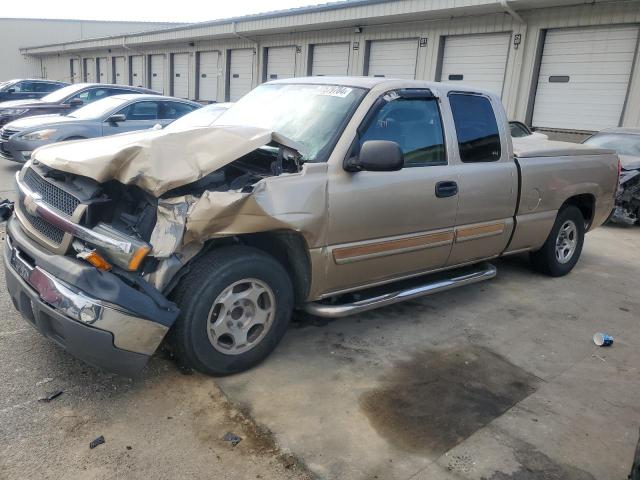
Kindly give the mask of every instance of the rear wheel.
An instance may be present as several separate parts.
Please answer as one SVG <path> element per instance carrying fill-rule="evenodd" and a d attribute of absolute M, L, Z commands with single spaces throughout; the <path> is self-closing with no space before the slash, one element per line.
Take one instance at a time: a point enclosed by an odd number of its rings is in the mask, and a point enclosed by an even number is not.
<path fill-rule="evenodd" d="M 574 268 L 580 257 L 584 241 L 585 227 L 585 220 L 580 210 L 573 206 L 568 206 L 560 210 L 550 234 L 541 249 L 530 254 L 532 266 L 539 272 L 556 277 L 566 275 Z"/>
<path fill-rule="evenodd" d="M 293 289 L 287 272 L 274 258 L 257 249 L 241 246 L 216 249 L 195 262 L 191 270 L 181 281 L 172 297 L 182 311 L 172 331 L 171 340 L 177 358 L 183 365 L 211 375 L 226 375 L 247 370 L 262 361 L 275 348 L 287 329 L 293 307 Z"/>

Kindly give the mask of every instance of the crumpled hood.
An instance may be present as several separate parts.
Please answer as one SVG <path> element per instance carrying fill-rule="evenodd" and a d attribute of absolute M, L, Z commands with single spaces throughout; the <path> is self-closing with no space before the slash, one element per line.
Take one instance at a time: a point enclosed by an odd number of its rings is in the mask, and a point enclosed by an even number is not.
<path fill-rule="evenodd" d="M 295 150 L 299 150 L 298 146 L 292 141 L 270 130 L 245 126 L 215 126 L 183 131 L 171 132 L 160 130 L 139 132 L 87 140 L 83 140 L 47 145 L 36 150 L 33 155 L 35 160 L 55 169 L 91 178 L 101 183 L 111 180 L 116 180 L 122 183 L 135 185 L 157 197 L 174 188 L 194 182 L 258 148 L 274 141 Z"/>
<path fill-rule="evenodd" d="M 631 170 L 640 169 L 640 156 L 624 155 L 618 155 L 623 169 L 627 170 Z"/>

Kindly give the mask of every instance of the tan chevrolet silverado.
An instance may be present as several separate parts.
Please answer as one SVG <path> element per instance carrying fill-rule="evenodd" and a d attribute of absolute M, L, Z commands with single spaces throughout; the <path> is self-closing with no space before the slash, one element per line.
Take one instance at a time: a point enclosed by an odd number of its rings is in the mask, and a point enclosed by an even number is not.
<path fill-rule="evenodd" d="M 612 210 L 618 175 L 618 157 L 610 150 L 543 140 L 512 140 L 500 98 L 486 92 L 438 83 L 377 78 L 317 77 L 270 82 L 257 87 L 218 119 L 213 126 L 189 130 L 169 129 L 50 145 L 37 150 L 16 177 L 19 198 L 8 222 L 4 255 L 8 292 L 23 317 L 43 334 L 86 362 L 130 376 L 140 371 L 164 339 L 181 363 L 209 374 L 228 374 L 248 369 L 267 357 L 284 335 L 294 308 L 315 316 L 338 317 L 489 279 L 497 274 L 489 259 L 529 251 L 534 269 L 555 277 L 569 273 L 580 257 L 585 232 L 601 225 Z"/>

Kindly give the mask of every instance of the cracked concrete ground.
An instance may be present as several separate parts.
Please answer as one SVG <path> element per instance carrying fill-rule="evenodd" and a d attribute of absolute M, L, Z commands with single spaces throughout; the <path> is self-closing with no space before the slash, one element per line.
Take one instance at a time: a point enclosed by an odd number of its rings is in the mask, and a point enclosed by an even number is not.
<path fill-rule="evenodd" d="M 603 227 L 588 235 L 581 261 L 568 277 L 553 279 L 531 273 L 524 257 L 496 261 L 500 273 L 493 281 L 332 322 L 299 322 L 294 324 L 277 350 L 262 366 L 243 374 L 214 380 L 200 375 L 184 376 L 168 361 L 154 357 L 142 381 L 132 381 L 104 374 L 80 363 L 41 337 L 18 317 L 5 294 L 0 294 L 0 478 L 274 478 L 371 479 L 602 480 L 627 478 L 640 426 L 640 361 L 638 320 L 640 281 L 640 228 Z M 590 339 L 596 331 L 606 331 L 616 338 L 612 348 L 597 348 Z M 12 165 L 0 164 L 0 191 L 11 191 Z M 220 439 L 229 430 L 244 438 L 236 448 Z M 50 403 L 37 402 L 38 398 L 59 388 L 65 392 Z M 90 451 L 88 442 L 103 434 L 107 442 Z"/>

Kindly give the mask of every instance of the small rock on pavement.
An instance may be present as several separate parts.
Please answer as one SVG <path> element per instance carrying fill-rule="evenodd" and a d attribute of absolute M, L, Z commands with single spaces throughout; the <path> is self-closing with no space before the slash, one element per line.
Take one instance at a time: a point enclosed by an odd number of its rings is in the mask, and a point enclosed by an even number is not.
<path fill-rule="evenodd" d="M 89 447 L 91 448 L 89 449 L 93 449 L 100 445 L 105 443 L 105 439 L 104 436 L 101 435 L 91 442 L 90 443 Z"/>
<path fill-rule="evenodd" d="M 230 432 L 228 432 L 224 435 L 223 440 L 230 443 L 234 447 L 239 444 L 242 440 L 242 438 L 235 434 Z"/>

